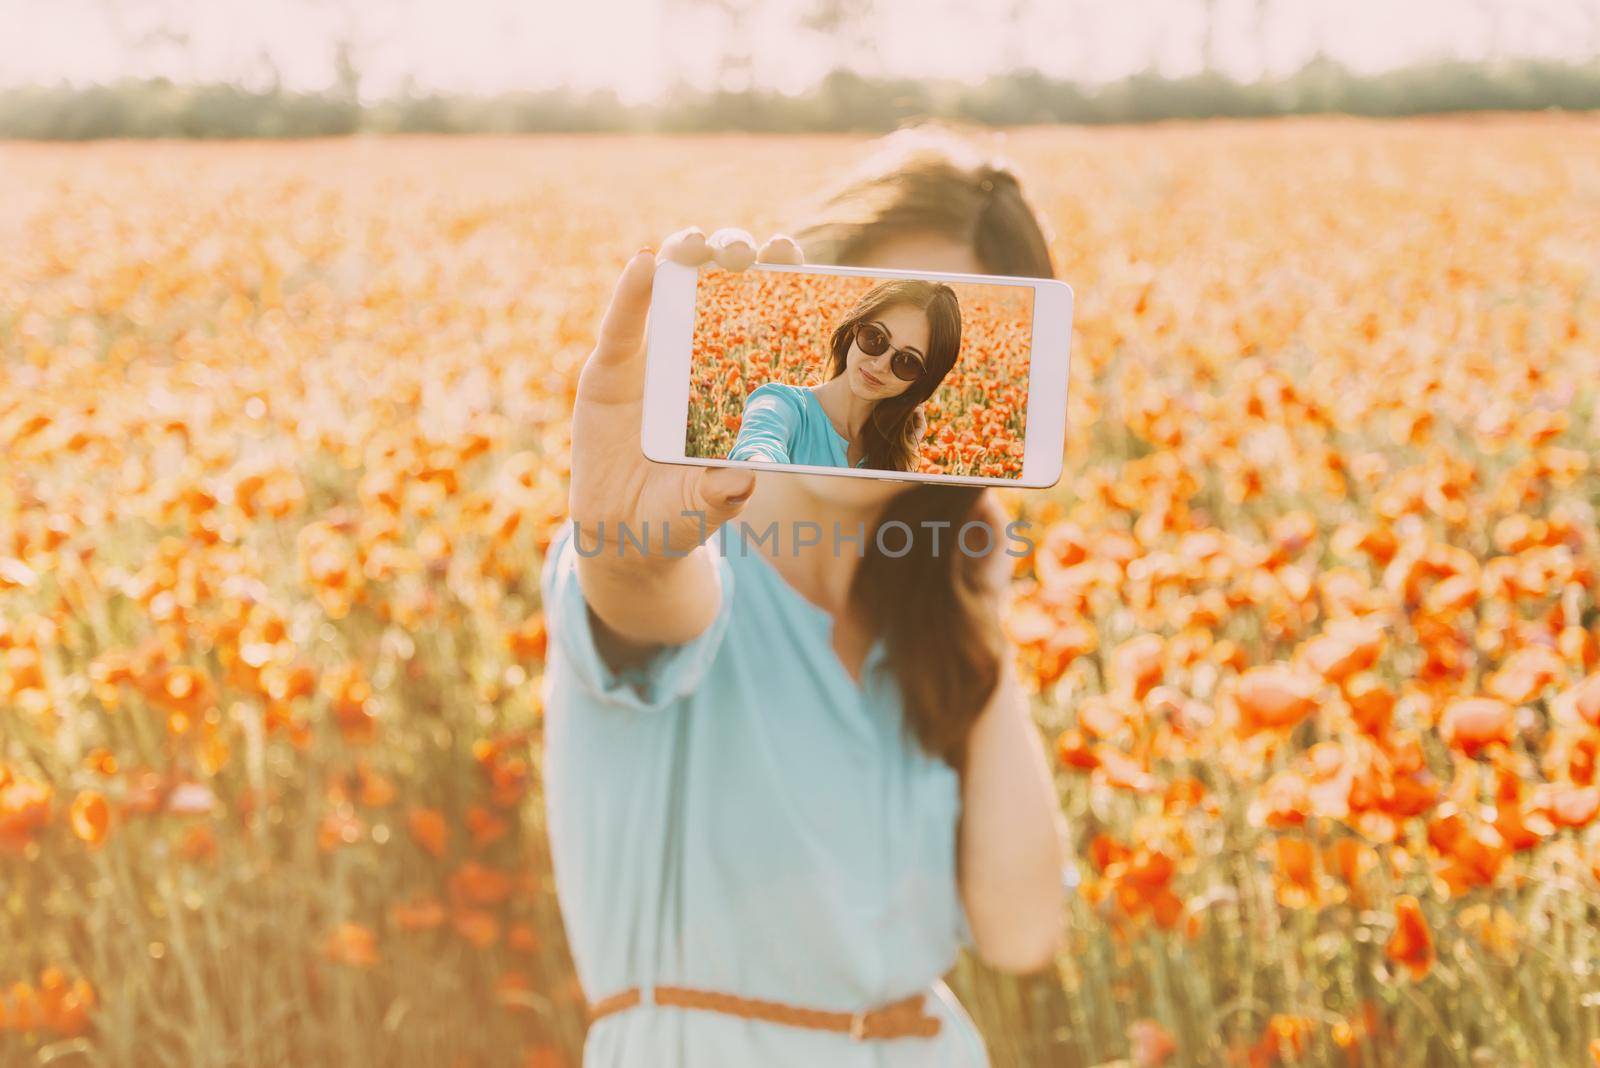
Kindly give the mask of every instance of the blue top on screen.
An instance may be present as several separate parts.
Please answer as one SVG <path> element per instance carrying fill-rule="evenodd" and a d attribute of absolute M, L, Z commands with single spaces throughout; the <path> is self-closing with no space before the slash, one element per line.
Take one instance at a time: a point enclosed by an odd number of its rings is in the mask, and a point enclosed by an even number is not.
<path fill-rule="evenodd" d="M 745 401 L 740 431 L 727 459 L 827 467 L 848 467 L 848 441 L 836 431 L 811 389 L 778 383 L 769 383 L 756 388 Z M 864 466 L 865 457 L 854 466 Z"/>

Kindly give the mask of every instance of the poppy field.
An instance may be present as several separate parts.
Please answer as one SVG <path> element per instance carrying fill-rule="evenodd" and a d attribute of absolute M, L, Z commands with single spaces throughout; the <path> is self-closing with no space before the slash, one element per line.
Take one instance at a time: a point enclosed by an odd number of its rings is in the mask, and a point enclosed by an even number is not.
<path fill-rule="evenodd" d="M 301 143 L 0 145 L 0 534 L 0 1066 L 508 1065 L 578 1068 L 585 1019 L 556 908 L 542 822 L 540 686 L 547 639 L 537 595 L 542 553 L 563 517 L 572 390 L 618 270 L 633 250 L 687 224 L 797 230 L 795 211 L 866 138 L 368 138 Z M 1007 978 L 963 958 L 950 979 L 1000 1065 L 1142 1068 L 1586 1066 L 1600 1054 L 1600 120 L 1542 115 L 1375 122 L 1330 118 L 1011 131 L 1003 142 L 1049 225 L 1057 272 L 1076 289 L 1066 477 L 1050 492 L 997 491 L 1037 545 L 1017 566 L 1006 623 L 1053 757 L 1075 858 L 1066 947 L 1046 974 Z"/>
<path fill-rule="evenodd" d="M 806 387 L 821 384 L 830 374 L 832 333 L 854 305 L 878 281 L 854 276 L 765 272 L 730 272 L 709 268 L 702 272 L 698 289 L 692 352 L 686 456 L 727 457 L 740 430 L 744 402 L 751 390 L 769 381 Z M 922 408 L 927 427 L 921 448 L 920 472 L 983 477 L 1020 478 L 1023 466 L 1033 297 L 1026 288 L 954 283 L 962 312 L 962 344 L 954 366 Z"/>

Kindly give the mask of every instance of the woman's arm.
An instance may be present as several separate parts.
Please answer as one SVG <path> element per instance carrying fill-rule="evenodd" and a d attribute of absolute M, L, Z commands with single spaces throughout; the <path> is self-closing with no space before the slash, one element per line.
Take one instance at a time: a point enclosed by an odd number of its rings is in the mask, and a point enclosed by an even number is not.
<path fill-rule="evenodd" d="M 960 886 L 975 949 L 988 964 L 1010 971 L 1027 972 L 1047 966 L 1058 950 L 1065 923 L 1063 873 L 1069 839 L 1044 744 L 1014 670 L 1009 645 L 1003 649 L 1000 682 L 970 733 L 962 789 L 962 815 L 958 841 Z M 1012 558 L 998 550 L 984 560 L 985 578 L 997 613 L 1001 610 L 1012 575 Z M 992 494 L 985 494 L 977 515 L 996 531 L 996 545 L 1008 518 Z"/>
<path fill-rule="evenodd" d="M 977 954 L 993 967 L 1015 972 L 1031 972 L 1050 964 L 1058 950 L 1064 927 L 1065 825 L 1040 734 L 1030 715 L 1028 704 L 1007 658 L 1000 683 L 971 732 L 962 789 L 962 815 L 958 838 L 960 888 Z"/>
<path fill-rule="evenodd" d="M 712 549 L 702 544 L 710 533 L 741 510 L 755 483 L 749 471 L 656 464 L 646 460 L 640 447 L 645 377 L 645 334 L 657 259 L 643 248 L 626 265 L 602 320 L 596 345 L 580 372 L 573 414 L 569 505 L 579 557 L 575 570 L 588 608 L 601 623 L 602 654 L 614 664 L 657 645 L 684 645 L 706 631 L 720 608 L 720 586 Z M 792 263 L 802 260 L 797 246 L 788 238 L 774 237 L 757 254 L 748 233 L 733 229 L 720 230 L 708 241 L 697 228 L 687 228 L 666 241 L 661 258 L 697 267 L 713 258 L 724 270 L 744 270 L 755 260 Z"/>
<path fill-rule="evenodd" d="M 763 386 L 752 392 L 746 401 L 743 411 L 740 430 L 727 459 L 791 463 L 791 446 L 801 415 L 789 397 L 780 391 Z"/>
<path fill-rule="evenodd" d="M 701 544 L 680 560 L 641 559 L 627 562 L 615 562 L 600 558 L 579 560 L 580 583 L 594 620 L 597 649 L 614 670 L 646 659 L 657 646 L 685 644 L 704 632 L 712 621 L 721 598 L 721 586 L 711 549 Z"/>

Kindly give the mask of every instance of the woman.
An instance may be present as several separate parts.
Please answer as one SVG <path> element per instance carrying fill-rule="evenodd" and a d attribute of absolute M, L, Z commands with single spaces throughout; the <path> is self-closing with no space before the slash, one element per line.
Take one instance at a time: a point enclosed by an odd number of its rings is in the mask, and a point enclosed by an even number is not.
<path fill-rule="evenodd" d="M 998 620 L 1009 558 L 951 552 L 951 529 L 978 518 L 998 526 L 1004 518 L 984 490 L 802 474 L 650 464 L 640 453 L 644 328 L 657 258 L 644 248 L 626 264 L 580 377 L 573 416 L 570 523 L 550 545 L 542 583 L 551 650 L 546 676 L 545 791 L 554 876 L 579 979 L 591 1006 L 586 1066 L 974 1066 L 988 1063 L 975 1027 L 941 981 L 965 942 L 994 967 L 1031 972 L 1054 960 L 1063 917 L 1061 816 L 1043 746 L 1013 672 Z M 865 170 L 822 207 L 799 236 L 826 261 L 905 269 L 1048 276 L 1052 270 L 1040 224 L 1008 172 L 970 158 L 959 139 L 915 129 L 894 134 Z M 742 270 L 759 255 L 743 232 L 688 229 L 666 242 L 661 258 Z M 738 517 L 745 529 L 810 525 L 845 539 L 771 554 L 728 551 L 726 521 Z M 765 261 L 801 263 L 797 241 L 774 236 L 758 252 Z M 646 523 L 667 535 L 650 554 L 618 552 Z M 872 532 L 891 521 L 907 526 L 912 544 L 881 551 Z"/>
<path fill-rule="evenodd" d="M 864 294 L 831 335 L 830 379 L 814 389 L 767 382 L 746 399 L 740 431 L 728 458 L 809 465 L 914 471 L 925 420 L 920 405 L 934 394 L 955 363 L 961 345 L 961 317 L 958 297 L 948 285 L 921 280 L 896 280 L 882 283 Z"/>

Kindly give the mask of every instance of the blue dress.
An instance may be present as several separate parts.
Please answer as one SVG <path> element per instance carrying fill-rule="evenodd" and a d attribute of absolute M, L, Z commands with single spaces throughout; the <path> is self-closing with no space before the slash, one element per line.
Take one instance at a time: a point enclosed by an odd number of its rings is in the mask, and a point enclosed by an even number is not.
<path fill-rule="evenodd" d="M 901 703 L 880 640 L 868 651 L 858 687 L 831 646 L 832 617 L 789 586 L 754 540 L 725 525 L 709 539 L 721 582 L 721 603 L 712 626 L 689 643 L 661 648 L 648 663 L 616 674 L 601 659 L 579 581 L 569 522 L 548 549 L 542 583 L 550 646 L 545 678 L 544 793 L 556 889 L 580 984 L 591 1003 L 633 986 L 680 985 L 834 1011 L 858 1012 L 923 991 L 925 1010 L 943 1020 L 936 1036 L 853 1041 L 849 1036 L 685 1007 L 642 1005 L 595 1020 L 585 1041 L 584 1068 L 868 1068 L 985 1068 L 988 1056 L 971 1020 L 941 980 L 971 936 L 956 881 L 956 837 L 961 805 L 958 775 L 903 733 Z"/>
<path fill-rule="evenodd" d="M 811 389 L 778 383 L 767 383 L 754 390 L 745 401 L 740 430 L 727 459 L 819 466 L 848 467 L 848 441 L 837 432 Z M 854 466 L 864 466 L 865 457 Z"/>

